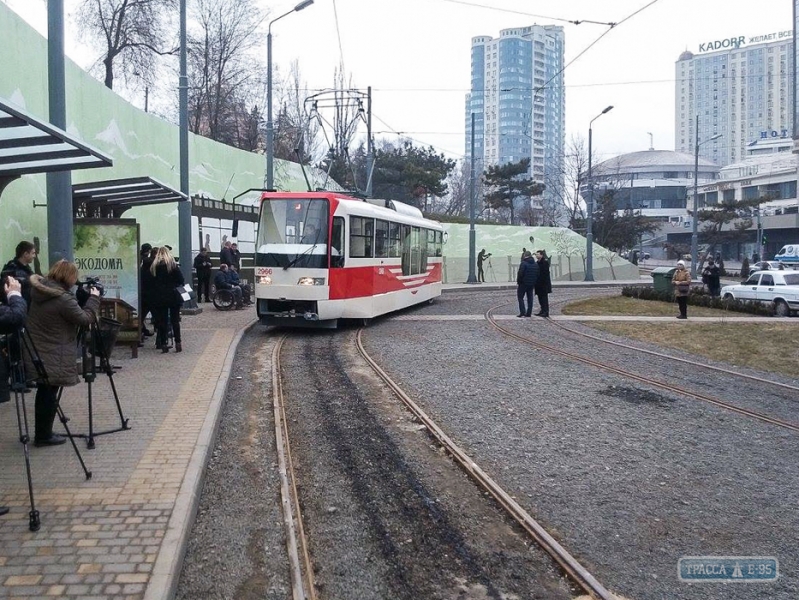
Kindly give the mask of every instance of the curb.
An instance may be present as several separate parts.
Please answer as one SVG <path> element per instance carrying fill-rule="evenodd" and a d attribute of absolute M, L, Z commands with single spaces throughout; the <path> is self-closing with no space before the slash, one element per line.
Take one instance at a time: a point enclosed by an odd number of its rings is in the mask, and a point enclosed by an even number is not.
<path fill-rule="evenodd" d="M 185 474 L 150 578 L 145 591 L 144 600 L 170 600 L 174 598 L 186 551 L 190 529 L 195 519 L 199 504 L 200 493 L 203 486 L 206 467 L 218 433 L 223 403 L 232 371 L 232 365 L 240 340 L 260 321 L 256 319 L 241 329 L 236 335 L 229 347 L 212 398 L 210 406 L 199 435 Z"/>

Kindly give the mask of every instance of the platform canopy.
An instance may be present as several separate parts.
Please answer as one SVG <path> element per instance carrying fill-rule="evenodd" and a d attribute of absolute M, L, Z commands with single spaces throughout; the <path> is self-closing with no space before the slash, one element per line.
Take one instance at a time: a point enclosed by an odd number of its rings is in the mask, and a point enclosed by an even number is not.
<path fill-rule="evenodd" d="M 118 218 L 127 210 L 134 207 L 157 204 L 188 201 L 188 197 L 180 192 L 150 177 L 140 177 L 123 179 L 100 181 L 73 185 L 73 211 L 76 217 L 101 218 Z"/>
<path fill-rule="evenodd" d="M 83 143 L 64 131 L 0 99 L 0 192 L 11 181 L 22 175 L 99 167 L 112 166 L 112 158 L 94 148 Z"/>

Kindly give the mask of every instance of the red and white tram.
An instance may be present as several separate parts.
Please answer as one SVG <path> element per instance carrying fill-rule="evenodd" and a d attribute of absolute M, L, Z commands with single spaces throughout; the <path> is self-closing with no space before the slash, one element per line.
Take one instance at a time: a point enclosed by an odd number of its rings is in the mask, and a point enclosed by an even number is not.
<path fill-rule="evenodd" d="M 362 200 L 331 192 L 268 192 L 262 194 L 255 258 L 255 292 L 257 312 L 262 324 L 336 327 L 339 319 L 365 320 L 435 298 L 441 294 L 443 228 L 440 223 L 423 218 L 421 211 L 406 204 L 382 200 Z"/>

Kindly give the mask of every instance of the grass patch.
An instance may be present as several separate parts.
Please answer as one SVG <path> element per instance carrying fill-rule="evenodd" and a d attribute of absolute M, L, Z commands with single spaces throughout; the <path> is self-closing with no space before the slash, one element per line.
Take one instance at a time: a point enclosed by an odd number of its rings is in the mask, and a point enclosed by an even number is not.
<path fill-rule="evenodd" d="M 612 296 L 608 297 L 589 298 L 572 302 L 562 308 L 562 314 L 566 315 L 587 316 L 603 315 L 610 316 L 676 316 L 679 312 L 676 302 L 663 302 L 652 300 L 642 300 L 621 296 Z M 721 317 L 732 314 L 725 310 L 694 306 L 688 306 L 688 316 Z M 738 316 L 743 316 L 739 313 L 732 313 Z"/>
<path fill-rule="evenodd" d="M 796 325 L 768 322 L 762 323 L 706 323 L 686 325 L 682 323 L 657 323 L 591 322 L 584 325 L 613 334 L 691 353 L 735 366 L 742 366 L 796 377 L 799 360 L 799 339 L 796 334 Z"/>

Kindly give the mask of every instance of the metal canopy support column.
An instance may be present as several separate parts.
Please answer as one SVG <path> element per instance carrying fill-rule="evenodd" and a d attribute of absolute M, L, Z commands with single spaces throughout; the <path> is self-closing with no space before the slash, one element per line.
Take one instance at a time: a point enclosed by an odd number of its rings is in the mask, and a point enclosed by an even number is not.
<path fill-rule="evenodd" d="M 47 188 L 48 258 L 51 266 L 60 259 L 73 260 L 73 238 L 71 184 L 71 174 L 67 172 L 49 173 L 47 177 Z M 64 42 L 64 17 L 63 0 L 48 0 L 48 70 L 49 112 L 50 122 L 61 130 L 66 130 L 65 72 Z"/>

